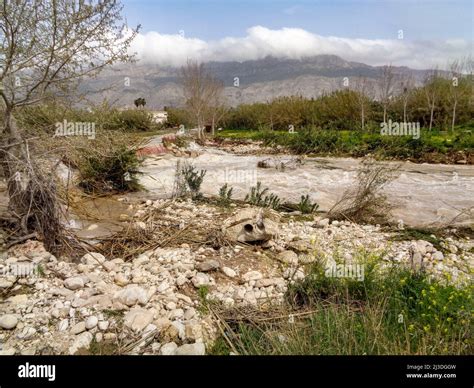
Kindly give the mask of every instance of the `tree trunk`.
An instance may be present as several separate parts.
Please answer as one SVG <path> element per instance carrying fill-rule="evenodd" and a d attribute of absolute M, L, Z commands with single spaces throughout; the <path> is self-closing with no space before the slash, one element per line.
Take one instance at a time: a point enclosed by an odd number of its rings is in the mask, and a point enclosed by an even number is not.
<path fill-rule="evenodd" d="M 430 111 L 430 120 L 429 129 L 430 133 L 432 131 L 432 127 L 434 114 L 434 105 L 432 105 Z"/>
<path fill-rule="evenodd" d="M 403 106 L 403 120 L 405 124 L 407 121 L 406 112 L 407 106 L 407 102 L 405 99 Z"/>
<path fill-rule="evenodd" d="M 27 154 L 23 140 L 18 130 L 15 119 L 13 116 L 11 108 L 7 107 L 4 114 L 4 134 L 3 132 L 4 143 L 0 153 L 0 162 L 2 165 L 3 172 L 6 179 L 9 198 L 9 208 L 17 214 L 22 214 L 24 209 L 19 198 L 22 190 L 20 177 L 21 163 L 26 163 L 27 158 Z"/>
<path fill-rule="evenodd" d="M 454 101 L 453 109 L 452 122 L 451 129 L 452 133 L 454 133 L 454 129 L 456 116 L 457 100 Z"/>

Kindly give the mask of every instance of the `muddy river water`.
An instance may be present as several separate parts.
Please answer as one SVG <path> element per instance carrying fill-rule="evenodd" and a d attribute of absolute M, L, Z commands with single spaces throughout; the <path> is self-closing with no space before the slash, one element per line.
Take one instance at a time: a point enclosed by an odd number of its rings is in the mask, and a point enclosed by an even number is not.
<path fill-rule="evenodd" d="M 340 197 L 345 190 L 355 183 L 360 160 L 349 158 L 306 158 L 303 163 L 282 171 L 272 166 L 286 164 L 294 157 L 288 156 L 237 155 L 213 148 L 201 148 L 199 157 L 188 159 L 199 169 L 203 169 L 207 171 L 201 190 L 205 195 L 217 195 L 219 189 L 225 182 L 233 187 L 234 198 L 243 199 L 250 189 L 257 181 L 284 200 L 298 202 L 301 196 L 307 194 L 320 205 L 320 210 L 328 210 Z M 392 212 L 395 220 L 402 220 L 405 225 L 424 227 L 439 225 L 450 221 L 464 210 L 474 207 L 474 166 L 429 164 L 416 164 L 408 162 L 383 162 L 387 165 L 401 164 L 398 177 L 384 188 L 384 192 L 395 208 Z M 142 169 L 144 174 L 140 179 L 152 198 L 169 197 L 172 193 L 176 168 L 177 158 L 169 154 L 147 159 Z M 458 217 L 457 223 L 473 223 L 473 212 Z M 267 160 L 272 167 L 268 168 L 257 168 L 257 162 Z"/>

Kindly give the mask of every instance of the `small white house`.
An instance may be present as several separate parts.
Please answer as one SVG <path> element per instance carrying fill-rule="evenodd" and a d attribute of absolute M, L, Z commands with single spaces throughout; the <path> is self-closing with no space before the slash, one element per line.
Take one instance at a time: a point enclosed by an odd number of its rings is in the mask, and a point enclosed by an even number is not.
<path fill-rule="evenodd" d="M 154 121 L 158 124 L 161 124 L 167 122 L 168 114 L 166 111 L 150 111 L 150 112 L 153 116 Z"/>

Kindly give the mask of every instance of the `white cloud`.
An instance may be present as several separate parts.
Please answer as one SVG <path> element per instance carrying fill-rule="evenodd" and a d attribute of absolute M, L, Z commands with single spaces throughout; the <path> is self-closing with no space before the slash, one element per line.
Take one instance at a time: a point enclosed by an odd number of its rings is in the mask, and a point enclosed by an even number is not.
<path fill-rule="evenodd" d="M 300 59 L 305 57 L 323 54 L 335 54 L 346 60 L 361 62 L 372 65 L 384 65 L 390 63 L 397 66 L 408 66 L 413 68 L 424 69 L 436 66 L 444 68 L 448 60 L 465 56 L 471 53 L 472 42 L 460 39 L 454 39 L 443 41 L 419 41 L 372 39 L 356 39 L 318 35 L 298 28 L 285 28 L 274 30 L 261 26 L 255 26 L 247 29 L 247 35 L 243 37 L 227 37 L 214 41 L 205 41 L 200 39 L 184 37 L 179 35 L 169 35 L 152 32 L 138 35 L 132 45 L 131 50 L 137 53 L 139 59 L 146 63 L 152 63 L 164 66 L 182 66 L 189 58 L 201 61 L 240 61 L 260 59 L 269 55 L 280 58 Z"/>

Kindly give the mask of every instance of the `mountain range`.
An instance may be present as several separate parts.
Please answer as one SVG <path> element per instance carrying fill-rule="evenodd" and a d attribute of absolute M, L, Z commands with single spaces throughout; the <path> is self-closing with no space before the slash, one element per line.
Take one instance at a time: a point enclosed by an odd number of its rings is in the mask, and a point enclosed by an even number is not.
<path fill-rule="evenodd" d="M 361 77 L 365 77 L 368 89 L 375 94 L 376 84 L 382 74 L 383 66 L 370 66 L 362 63 L 346 61 L 336 55 L 319 55 L 298 60 L 267 57 L 263 59 L 240 62 L 205 62 L 206 69 L 215 77 L 221 80 L 225 86 L 224 93 L 226 101 L 229 105 L 234 106 L 244 103 L 263 102 L 282 96 L 300 95 L 309 98 L 317 98 L 323 94 L 344 88 Z M 184 104 L 183 92 L 179 81 L 180 67 L 161 67 L 157 65 L 136 63 L 111 67 L 95 78 L 84 81 L 81 85 L 81 89 L 91 101 L 96 103 L 107 99 L 109 103 L 119 107 L 132 107 L 134 100 L 140 97 L 145 98 L 147 108 L 159 110 L 167 106 L 179 107 Z M 415 84 L 420 84 L 430 70 L 415 70 L 405 67 L 393 67 L 394 75 L 405 77 L 411 76 Z"/>

